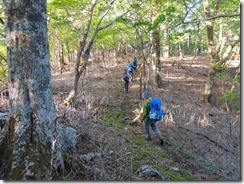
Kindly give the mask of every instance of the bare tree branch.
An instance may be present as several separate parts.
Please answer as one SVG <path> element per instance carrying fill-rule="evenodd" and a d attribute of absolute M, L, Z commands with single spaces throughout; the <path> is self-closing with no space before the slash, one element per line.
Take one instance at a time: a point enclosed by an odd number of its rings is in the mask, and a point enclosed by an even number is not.
<path fill-rule="evenodd" d="M 4 22 L 2 18 L 0 18 L 0 23 L 4 25 Z"/>
<path fill-rule="evenodd" d="M 6 35 L 0 32 L 0 35 L 5 38 L 6 36 Z"/>
<path fill-rule="evenodd" d="M 182 24 L 185 24 L 198 23 L 211 20 L 225 17 L 234 17 L 239 16 L 240 18 L 240 14 L 218 14 L 220 15 L 209 17 L 210 18 L 201 19 L 190 21 L 185 21 L 176 25 L 176 27 Z"/>

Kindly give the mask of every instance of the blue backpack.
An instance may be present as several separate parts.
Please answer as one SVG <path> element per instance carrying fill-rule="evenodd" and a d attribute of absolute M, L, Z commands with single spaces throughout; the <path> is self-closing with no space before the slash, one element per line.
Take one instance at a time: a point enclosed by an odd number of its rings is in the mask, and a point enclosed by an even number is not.
<path fill-rule="evenodd" d="M 161 107 L 162 103 L 160 98 L 156 97 L 154 98 L 149 102 L 150 108 L 149 119 L 159 121 L 161 120 L 164 114 L 164 113 Z"/>

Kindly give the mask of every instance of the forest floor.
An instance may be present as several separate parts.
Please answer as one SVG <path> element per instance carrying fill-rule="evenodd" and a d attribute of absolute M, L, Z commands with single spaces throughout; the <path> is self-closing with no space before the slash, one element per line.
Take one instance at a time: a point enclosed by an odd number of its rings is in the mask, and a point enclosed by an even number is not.
<path fill-rule="evenodd" d="M 210 181 L 221 180 L 232 181 L 241 179 L 241 137 L 240 114 L 240 101 L 237 108 L 230 105 L 226 108 L 225 103 L 219 99 L 223 90 L 231 87 L 229 83 L 216 82 L 213 93 L 211 104 L 202 103 L 198 98 L 202 92 L 210 64 L 208 58 L 203 56 L 197 56 L 193 62 L 192 57 L 186 57 L 181 61 L 172 66 L 172 59 L 162 59 L 162 73 L 163 85 L 160 89 L 155 88 L 151 78 L 149 82 L 151 95 L 160 97 L 163 101 L 163 108 L 167 113 L 163 119 L 158 125 L 166 143 L 162 147 L 154 134 L 151 142 L 144 139 L 144 132 L 141 124 L 130 122 L 136 117 L 134 111 L 141 108 L 142 102 L 139 96 L 139 71 L 135 72 L 134 82 L 130 84 L 129 93 L 125 93 L 121 79 L 123 70 L 128 63 L 111 64 L 116 61 L 111 58 L 105 63 L 91 62 L 87 68 L 85 75 L 81 77 L 76 104 L 76 108 L 65 106 L 63 102 L 70 92 L 74 77 L 72 65 L 66 66 L 67 71 L 62 74 L 53 73 L 53 87 L 54 99 L 58 115 L 63 123 L 76 128 L 78 135 L 77 149 L 73 155 L 86 156 L 87 160 L 82 162 L 83 170 L 75 168 L 73 164 L 68 163 L 72 174 L 65 175 L 62 179 L 81 180 L 143 180 L 138 175 L 137 170 L 143 165 L 148 165 L 158 170 L 171 180 L 193 180 L 200 181 L 205 180 Z M 234 65 L 230 72 L 234 75 L 235 70 Z M 151 181 L 156 178 L 146 178 Z"/>
<path fill-rule="evenodd" d="M 151 78 L 149 81 L 151 95 L 160 97 L 163 101 L 163 108 L 167 113 L 162 122 L 158 123 L 166 143 L 161 147 L 155 136 L 151 142 L 147 142 L 144 138 L 143 128 L 141 124 L 134 124 L 130 122 L 137 116 L 132 111 L 141 108 L 142 102 L 139 96 L 139 71 L 135 72 L 135 80 L 130 85 L 128 94 L 124 92 L 121 80 L 123 70 L 128 63 L 113 64 L 112 58 L 106 63 L 100 63 L 92 62 L 88 67 L 85 75 L 80 82 L 79 92 L 77 100 L 78 108 L 64 107 L 62 101 L 68 95 L 73 83 L 73 75 L 72 71 L 61 74 L 53 75 L 53 86 L 56 99 L 55 101 L 60 117 L 65 113 L 70 125 L 75 126 L 80 134 L 80 147 L 79 154 L 85 154 L 99 152 L 103 155 L 108 155 L 110 161 L 103 161 L 102 167 L 100 159 L 95 167 L 100 168 L 98 173 L 92 169 L 89 176 L 86 174 L 82 176 L 85 180 L 101 175 L 101 169 L 104 174 L 100 179 L 119 180 L 134 180 L 138 177 L 134 175 L 139 166 L 145 164 L 157 167 L 168 167 L 164 165 L 160 165 L 157 161 L 161 162 L 158 153 L 152 153 L 151 146 L 159 149 L 163 156 L 171 160 L 167 170 L 172 169 L 172 164 L 192 174 L 194 180 L 240 180 L 241 176 L 240 131 L 240 104 L 238 104 L 238 108 L 226 107 L 224 102 L 219 99 L 223 90 L 232 87 L 227 83 L 216 82 L 213 93 L 213 97 L 210 104 L 204 104 L 198 98 L 202 92 L 209 68 L 209 61 L 207 57 L 200 56 L 194 59 L 191 57 L 186 58 L 172 66 L 172 60 L 166 60 L 162 59 L 162 71 L 163 87 L 159 89 L 154 87 Z M 145 152 L 144 156 L 139 157 L 138 152 Z M 131 153 L 134 148 L 138 151 Z M 135 164 L 141 159 L 141 163 Z M 180 177 L 179 180 L 187 180 Z M 126 155 L 130 155 L 129 159 Z M 128 175 L 128 167 L 130 171 Z M 235 71 L 233 67 L 232 72 Z M 144 145 L 151 145 L 148 147 Z"/>

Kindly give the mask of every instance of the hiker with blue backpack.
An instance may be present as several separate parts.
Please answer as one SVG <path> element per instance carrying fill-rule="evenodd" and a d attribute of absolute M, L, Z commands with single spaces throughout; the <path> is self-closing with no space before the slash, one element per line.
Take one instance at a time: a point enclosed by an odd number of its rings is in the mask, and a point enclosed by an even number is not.
<path fill-rule="evenodd" d="M 129 84 L 130 80 L 130 76 L 127 68 L 125 68 L 122 75 L 122 81 L 124 84 L 124 91 L 127 92 L 128 92 Z"/>
<path fill-rule="evenodd" d="M 140 122 L 143 122 L 144 130 L 144 131 L 146 135 L 146 140 L 152 141 L 151 134 L 149 129 L 150 125 L 152 129 L 156 135 L 159 139 L 160 140 L 160 144 L 163 145 L 164 143 L 164 141 L 161 135 L 161 133 L 157 125 L 157 121 L 160 121 L 162 118 L 164 113 L 161 107 L 161 99 L 159 98 L 150 98 L 150 94 L 147 91 L 143 92 L 142 97 L 144 100 L 145 101 L 142 108 L 142 113 L 140 118 Z"/>
<path fill-rule="evenodd" d="M 133 71 L 137 69 L 137 63 L 139 62 L 137 58 L 135 56 L 133 60 L 134 61 L 129 62 L 127 69 L 128 68 L 129 75 L 130 73 L 130 78 L 131 78 L 130 82 L 132 82 L 133 76 Z"/>

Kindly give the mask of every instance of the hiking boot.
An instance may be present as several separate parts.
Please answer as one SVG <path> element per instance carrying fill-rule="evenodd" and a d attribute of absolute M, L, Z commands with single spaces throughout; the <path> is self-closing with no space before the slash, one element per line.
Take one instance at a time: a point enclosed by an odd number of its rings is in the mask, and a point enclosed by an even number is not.
<path fill-rule="evenodd" d="M 162 139 L 160 139 L 160 145 L 163 145 L 164 144 L 164 140 Z"/>
<path fill-rule="evenodd" d="M 151 137 L 146 137 L 146 140 L 151 141 L 152 140 Z"/>

